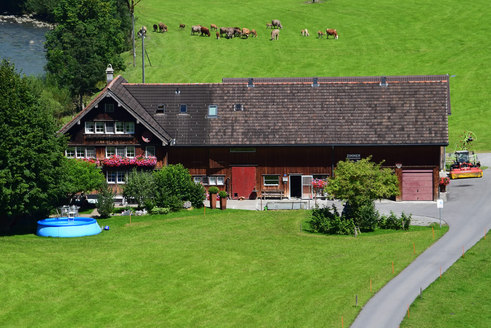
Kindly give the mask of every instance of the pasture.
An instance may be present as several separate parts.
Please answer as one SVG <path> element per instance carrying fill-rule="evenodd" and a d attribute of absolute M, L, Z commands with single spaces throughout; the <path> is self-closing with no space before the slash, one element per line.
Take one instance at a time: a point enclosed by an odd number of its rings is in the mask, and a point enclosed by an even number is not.
<path fill-rule="evenodd" d="M 300 226 L 308 217 L 308 211 L 272 211 L 266 212 L 231 210 L 216 211 L 191 210 L 162 216 L 133 217 L 130 226 L 128 217 L 114 217 L 98 222 L 111 228 L 98 235 L 79 238 L 43 238 L 30 234 L 0 237 L 0 287 L 0 327 L 191 327 L 341 327 L 341 316 L 346 327 L 352 322 L 363 304 L 379 289 L 443 234 L 447 229 L 435 229 L 435 240 L 429 227 L 412 228 L 409 232 L 384 231 L 358 236 L 326 236 L 300 231 Z M 358 306 L 354 305 L 358 294 Z M 395 270 L 392 274 L 392 260 Z"/>
<path fill-rule="evenodd" d="M 390 0 L 354 1 L 328 0 L 312 3 L 307 0 L 248 0 L 207 1 L 189 0 L 174 1 L 144 0 L 136 6 L 136 27 L 147 26 L 149 31 L 145 44 L 152 66 L 147 62 L 145 74 L 146 82 L 220 82 L 223 77 L 275 77 L 326 76 L 412 75 L 450 74 L 452 114 L 449 118 L 450 142 L 448 150 L 452 152 L 459 136 L 465 129 L 477 133 L 476 150 L 491 151 L 491 129 L 489 129 L 491 113 L 491 101 L 488 93 L 491 88 L 491 68 L 487 63 L 491 62 L 491 23 L 487 16 L 489 5 L 487 1 L 477 0 L 470 3 L 454 0 L 445 1 L 431 0 L 396 1 Z M 244 27 L 257 30 L 258 38 L 238 39 L 216 39 L 213 32 L 211 37 L 191 36 L 191 26 L 199 24 L 208 27 L 212 24 L 225 27 Z M 130 52 L 124 54 L 128 69 L 121 74 L 131 82 L 141 82 L 141 40 L 137 39 L 137 67 L 132 67 L 132 57 Z M 265 27 L 273 19 L 280 19 L 283 26 L 277 41 L 270 41 L 271 30 Z M 325 32 L 326 28 L 336 29 L 340 39 L 317 39 L 317 30 Z M 168 33 L 152 33 L 152 25 L 163 21 L 168 27 Z M 309 37 L 301 37 L 301 30 L 306 28 L 311 33 Z M 180 29 L 178 24 L 185 24 L 186 28 Z"/>

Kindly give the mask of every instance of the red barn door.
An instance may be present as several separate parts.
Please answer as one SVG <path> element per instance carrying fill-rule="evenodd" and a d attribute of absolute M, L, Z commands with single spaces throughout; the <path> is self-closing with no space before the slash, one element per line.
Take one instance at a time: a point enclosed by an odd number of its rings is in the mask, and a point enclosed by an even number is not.
<path fill-rule="evenodd" d="M 256 184 L 256 167 L 232 167 L 232 198 L 236 199 L 240 197 L 244 197 L 246 199 L 252 198 L 253 190 L 255 190 Z"/>

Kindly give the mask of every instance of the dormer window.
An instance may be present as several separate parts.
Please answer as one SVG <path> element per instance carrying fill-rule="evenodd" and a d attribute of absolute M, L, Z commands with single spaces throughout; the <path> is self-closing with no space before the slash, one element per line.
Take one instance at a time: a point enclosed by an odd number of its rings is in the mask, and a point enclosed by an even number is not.
<path fill-rule="evenodd" d="M 114 111 L 114 104 L 110 103 L 106 103 L 104 106 L 104 109 L 106 113 L 113 113 Z"/>
<path fill-rule="evenodd" d="M 244 108 L 243 104 L 234 104 L 234 111 L 243 111 L 244 109 Z"/>
<path fill-rule="evenodd" d="M 165 104 L 159 104 L 157 107 L 156 113 L 158 114 L 162 114 L 165 113 L 165 106 L 166 108 Z"/>
<path fill-rule="evenodd" d="M 209 105 L 208 108 L 208 117 L 217 117 L 218 111 L 217 113 L 218 108 L 217 105 Z"/>
<path fill-rule="evenodd" d="M 187 104 L 180 104 L 180 113 L 182 114 L 187 113 Z"/>

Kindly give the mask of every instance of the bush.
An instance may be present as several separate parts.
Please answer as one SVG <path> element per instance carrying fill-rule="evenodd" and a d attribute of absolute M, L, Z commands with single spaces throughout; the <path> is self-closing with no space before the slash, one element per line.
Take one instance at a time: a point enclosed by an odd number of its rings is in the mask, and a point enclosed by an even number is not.
<path fill-rule="evenodd" d="M 379 221 L 378 224 L 381 229 L 405 230 L 409 230 L 409 227 L 411 219 L 411 215 L 407 216 L 406 214 L 402 213 L 400 218 L 399 218 L 391 211 L 389 216 L 382 216 Z"/>
<path fill-rule="evenodd" d="M 208 190 L 209 194 L 215 194 L 219 193 L 219 191 L 218 187 L 214 186 L 210 187 Z"/>
<path fill-rule="evenodd" d="M 158 207 L 154 207 L 154 208 L 150 210 L 150 213 L 155 215 L 160 214 L 164 214 L 164 215 L 169 213 L 170 212 L 170 208 L 165 207 L 165 208 Z"/>
<path fill-rule="evenodd" d="M 349 235 L 354 234 L 355 227 L 353 221 L 350 219 L 346 219 L 346 217 L 340 216 L 335 206 L 333 204 L 332 208 L 324 207 L 326 208 L 317 208 L 312 211 L 312 217 L 310 221 L 311 228 L 315 232 L 330 234 Z"/>
<path fill-rule="evenodd" d="M 199 183 L 192 183 L 189 194 L 189 200 L 194 208 L 201 208 L 205 205 L 203 203 L 206 197 L 206 192 L 204 186 Z"/>
<path fill-rule="evenodd" d="M 129 174 L 126 183 L 123 187 L 123 196 L 128 199 L 133 200 L 138 204 L 138 208 L 146 207 L 144 204 L 155 197 L 155 185 L 154 178 L 151 172 L 143 171 L 137 171 L 135 167 Z"/>
<path fill-rule="evenodd" d="M 342 215 L 353 220 L 354 224 L 358 227 L 360 231 L 368 232 L 376 230 L 380 217 L 378 211 L 376 211 L 373 201 L 369 201 L 355 206 L 352 203 L 348 202 L 345 205 Z"/>
<path fill-rule="evenodd" d="M 218 194 L 220 198 L 226 198 L 228 197 L 228 193 L 227 192 L 222 190 L 223 191 L 219 191 Z"/>
<path fill-rule="evenodd" d="M 98 209 L 99 214 L 102 218 L 106 218 L 110 216 L 114 209 L 113 192 L 106 184 L 104 187 L 100 189 L 98 196 L 97 211 Z"/>

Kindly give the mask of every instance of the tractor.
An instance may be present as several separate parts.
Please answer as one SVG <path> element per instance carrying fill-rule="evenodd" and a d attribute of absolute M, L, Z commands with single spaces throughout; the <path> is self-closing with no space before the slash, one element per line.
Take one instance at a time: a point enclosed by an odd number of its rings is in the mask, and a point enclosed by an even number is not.
<path fill-rule="evenodd" d="M 466 178 L 480 178 L 483 176 L 483 172 L 480 167 L 481 165 L 473 151 L 470 151 L 471 142 L 477 139 L 473 133 L 467 130 L 462 136 L 461 141 L 459 146 L 460 150 L 455 151 L 454 156 L 454 163 L 450 167 L 450 171 L 449 175 L 451 179 Z"/>

